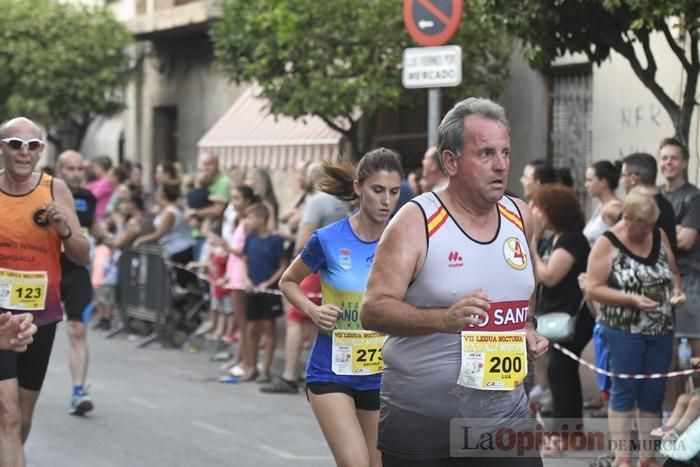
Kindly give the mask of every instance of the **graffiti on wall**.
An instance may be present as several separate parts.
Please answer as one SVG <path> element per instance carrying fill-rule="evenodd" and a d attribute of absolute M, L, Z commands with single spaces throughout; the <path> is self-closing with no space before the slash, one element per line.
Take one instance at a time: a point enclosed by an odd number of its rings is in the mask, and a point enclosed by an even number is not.
<path fill-rule="evenodd" d="M 661 120 L 665 113 L 662 107 L 657 104 L 652 103 L 647 105 L 640 105 L 624 107 L 620 110 L 620 114 L 621 118 L 620 122 L 622 130 L 635 130 L 651 126 L 661 128 L 662 124 Z"/>
<path fill-rule="evenodd" d="M 620 159 L 634 152 L 646 152 L 654 154 L 656 147 L 657 141 L 666 136 L 663 130 L 667 126 L 668 116 L 662 106 L 654 102 L 649 103 L 637 104 L 624 106 L 619 109 L 619 127 L 621 131 L 621 138 L 617 145 L 618 148 L 617 155 Z"/>

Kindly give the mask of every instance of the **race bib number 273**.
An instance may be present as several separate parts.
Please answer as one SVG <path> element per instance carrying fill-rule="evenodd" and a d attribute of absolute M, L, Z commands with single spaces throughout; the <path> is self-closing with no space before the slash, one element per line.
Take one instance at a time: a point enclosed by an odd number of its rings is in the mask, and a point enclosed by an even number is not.
<path fill-rule="evenodd" d="M 332 338 L 332 371 L 339 375 L 368 375 L 382 373 L 384 366 L 382 355 L 382 349 L 386 336 L 378 332 L 363 330 L 354 331 L 342 330 L 334 330 Z"/>

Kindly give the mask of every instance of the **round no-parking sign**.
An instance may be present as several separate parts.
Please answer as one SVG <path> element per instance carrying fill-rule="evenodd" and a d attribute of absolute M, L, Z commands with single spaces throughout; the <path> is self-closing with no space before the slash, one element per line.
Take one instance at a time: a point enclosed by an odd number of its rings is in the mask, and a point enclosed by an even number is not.
<path fill-rule="evenodd" d="M 462 0 L 404 0 L 403 16 L 406 27 L 410 35 L 421 46 L 437 46 L 447 43 L 457 30 L 461 19 L 463 6 Z"/>

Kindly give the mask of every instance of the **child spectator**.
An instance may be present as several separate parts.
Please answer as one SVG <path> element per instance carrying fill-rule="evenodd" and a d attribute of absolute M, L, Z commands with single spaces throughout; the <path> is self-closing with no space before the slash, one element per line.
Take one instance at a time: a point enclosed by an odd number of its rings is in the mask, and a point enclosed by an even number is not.
<path fill-rule="evenodd" d="M 94 291 L 94 302 L 99 318 L 97 328 L 107 331 L 111 329 L 111 321 L 116 302 L 117 268 L 116 263 L 113 259 L 111 250 L 106 244 L 100 244 L 95 248 L 93 258 L 91 280 Z"/>
<path fill-rule="evenodd" d="M 248 225 L 244 222 L 247 209 L 260 201 L 251 188 L 245 185 L 236 185 L 231 191 L 230 203 L 234 210 L 233 225 L 227 227 L 232 232 L 229 238 L 224 237 L 227 241 L 229 254 L 226 269 L 227 287 L 231 289 L 231 294 L 234 312 L 234 329 L 227 337 L 228 342 L 239 341 L 233 359 L 224 365 L 224 369 L 230 369 L 231 375 L 241 378 L 246 372 L 245 364 L 248 360 L 245 356 L 247 351 L 246 326 L 246 320 L 245 313 L 247 297 L 245 290 L 247 274 L 243 253 L 248 232 Z M 236 331 L 239 335 L 239 339 L 236 339 Z"/>
<path fill-rule="evenodd" d="M 230 334 L 233 323 L 233 306 L 230 291 L 223 287 L 226 281 L 226 268 L 228 257 L 225 242 L 222 238 L 212 233 L 207 235 L 208 249 L 208 258 L 206 266 L 208 271 L 208 277 L 211 285 L 210 300 L 210 307 L 213 317 L 214 331 L 206 336 L 207 340 L 219 341 L 224 336 Z"/>
<path fill-rule="evenodd" d="M 661 426 L 651 431 L 651 435 L 657 437 L 662 437 L 665 442 L 675 442 L 692 423 L 700 417 L 700 388 L 696 388 L 690 393 L 683 394 L 678 397 L 674 410 L 668 420 Z M 700 357 L 695 357 L 690 360 L 694 367 L 700 367 Z"/>
<path fill-rule="evenodd" d="M 281 295 L 261 292 L 267 289 L 277 288 L 278 281 L 288 264 L 284 251 L 282 237 L 271 232 L 268 224 L 270 216 L 270 210 L 260 202 L 249 207 L 246 212 L 246 219 L 251 233 L 247 236 L 243 252 L 246 261 L 247 283 L 246 288 L 250 291 L 247 298 L 246 317 L 247 346 L 245 372 L 240 381 L 270 382 L 269 372 L 276 343 L 276 330 L 275 319 L 283 315 Z M 259 339 L 264 332 L 265 336 L 263 364 L 259 374 L 257 368 Z"/>

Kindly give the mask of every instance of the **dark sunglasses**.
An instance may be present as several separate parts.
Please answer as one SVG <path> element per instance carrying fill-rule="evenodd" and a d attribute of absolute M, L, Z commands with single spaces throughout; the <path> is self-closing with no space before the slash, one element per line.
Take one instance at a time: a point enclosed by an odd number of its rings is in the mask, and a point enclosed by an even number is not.
<path fill-rule="evenodd" d="M 11 149 L 16 150 L 20 150 L 25 147 L 32 151 L 39 149 L 43 143 L 43 141 L 37 138 L 25 140 L 19 138 L 13 137 L 11 138 L 5 138 L 0 141 L 8 145 Z"/>

